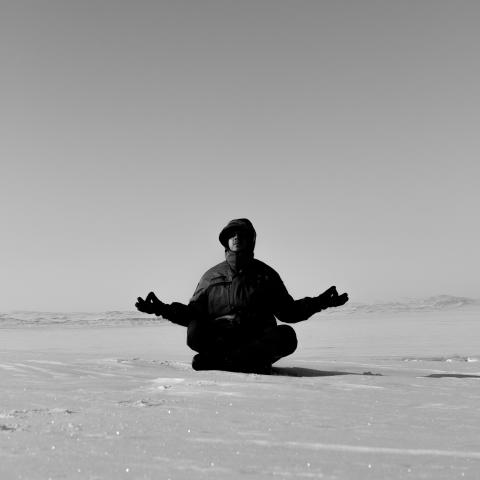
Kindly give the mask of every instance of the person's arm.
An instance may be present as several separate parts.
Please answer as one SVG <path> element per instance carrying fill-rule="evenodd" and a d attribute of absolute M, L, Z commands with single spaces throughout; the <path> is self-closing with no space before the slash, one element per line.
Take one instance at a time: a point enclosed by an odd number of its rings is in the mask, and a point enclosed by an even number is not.
<path fill-rule="evenodd" d="M 279 276 L 277 275 L 274 297 L 273 313 L 281 322 L 290 323 L 296 323 L 306 320 L 316 313 L 328 308 L 340 306 L 344 304 L 348 301 L 348 294 L 346 293 L 339 295 L 334 285 L 321 294 L 315 297 L 306 297 L 298 300 L 294 300 L 287 290 Z"/>
<path fill-rule="evenodd" d="M 187 305 L 178 302 L 174 302 L 170 304 L 166 304 L 160 301 L 153 292 L 150 292 L 144 300 L 139 296 L 135 305 L 139 311 L 150 314 L 155 314 L 156 316 L 160 316 L 176 324 L 187 327 L 191 320 L 192 316 L 191 308 Z"/>
<path fill-rule="evenodd" d="M 195 291 L 188 305 L 177 302 L 166 304 L 159 300 L 153 292 L 149 293 L 144 300 L 139 296 L 135 305 L 138 310 L 147 313 L 163 317 L 171 322 L 182 326 L 187 327 L 193 319 L 199 319 L 205 317 L 207 309 L 206 302 L 207 304 L 206 290 L 208 283 L 202 278 L 197 286 Z"/>

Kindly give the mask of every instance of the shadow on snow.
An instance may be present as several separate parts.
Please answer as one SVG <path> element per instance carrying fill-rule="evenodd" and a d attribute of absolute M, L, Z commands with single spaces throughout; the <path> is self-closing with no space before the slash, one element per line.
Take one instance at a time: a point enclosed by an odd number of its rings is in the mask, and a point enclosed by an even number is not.
<path fill-rule="evenodd" d="M 379 376 L 383 375 L 379 373 L 365 372 L 361 373 L 340 371 L 329 371 L 313 369 L 309 368 L 297 367 L 272 367 L 272 374 L 281 376 L 302 377 L 316 377 L 329 376 L 352 375 L 360 375 Z"/>
<path fill-rule="evenodd" d="M 296 377 L 312 377 L 335 376 L 352 375 L 375 376 L 384 376 L 380 373 L 374 373 L 367 371 L 362 373 L 341 371 L 330 371 L 299 367 L 272 367 L 272 375 Z M 465 378 L 480 378 L 480 375 L 455 373 L 436 373 L 434 374 L 427 375 L 423 378 L 456 378 L 460 379 Z"/>

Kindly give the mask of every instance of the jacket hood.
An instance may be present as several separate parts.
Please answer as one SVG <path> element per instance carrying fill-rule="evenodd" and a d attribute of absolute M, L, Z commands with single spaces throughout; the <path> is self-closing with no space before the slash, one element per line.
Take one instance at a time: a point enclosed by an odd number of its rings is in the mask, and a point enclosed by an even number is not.
<path fill-rule="evenodd" d="M 219 238 L 220 243 L 228 250 L 228 239 L 230 238 L 232 231 L 236 230 L 240 230 L 244 232 L 248 239 L 251 252 L 253 252 L 255 246 L 256 236 L 256 232 L 252 224 L 249 219 L 244 218 L 232 220 L 224 227 L 220 233 Z"/>

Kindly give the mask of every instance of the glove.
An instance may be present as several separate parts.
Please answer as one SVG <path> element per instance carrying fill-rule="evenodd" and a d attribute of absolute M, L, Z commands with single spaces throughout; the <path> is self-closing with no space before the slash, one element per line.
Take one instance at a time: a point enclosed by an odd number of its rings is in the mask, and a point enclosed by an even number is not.
<path fill-rule="evenodd" d="M 150 314 L 154 314 L 158 316 L 162 316 L 166 305 L 158 299 L 154 293 L 150 292 L 146 297 L 145 300 L 140 297 L 137 298 L 137 302 L 134 304 L 139 311 Z"/>
<path fill-rule="evenodd" d="M 319 310 L 323 310 L 327 308 L 336 307 L 343 305 L 348 301 L 348 294 L 344 293 L 339 296 L 337 291 L 336 286 L 332 286 L 324 292 L 315 298 L 316 302 L 316 305 Z"/>

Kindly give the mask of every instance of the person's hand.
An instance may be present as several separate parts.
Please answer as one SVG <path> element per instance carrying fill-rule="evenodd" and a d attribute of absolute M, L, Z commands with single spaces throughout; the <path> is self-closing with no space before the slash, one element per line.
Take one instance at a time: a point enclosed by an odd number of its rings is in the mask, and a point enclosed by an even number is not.
<path fill-rule="evenodd" d="M 348 302 L 349 298 L 347 293 L 344 293 L 340 295 L 339 296 L 337 292 L 337 295 L 331 298 L 331 307 L 336 307 L 341 306 Z"/>
<path fill-rule="evenodd" d="M 332 286 L 316 298 L 320 299 L 319 300 L 323 308 L 337 307 L 345 304 L 348 300 L 348 294 L 346 293 L 339 295 L 337 291 L 336 286 Z"/>
<path fill-rule="evenodd" d="M 156 296 L 153 292 L 150 292 L 144 300 L 140 297 L 137 298 L 137 302 L 135 304 L 136 308 L 140 311 L 148 314 L 152 314 L 161 315 L 161 312 L 164 305 Z"/>

